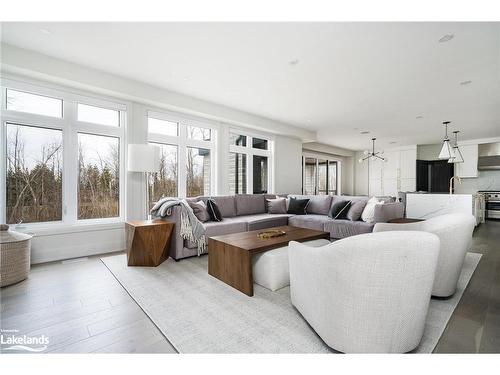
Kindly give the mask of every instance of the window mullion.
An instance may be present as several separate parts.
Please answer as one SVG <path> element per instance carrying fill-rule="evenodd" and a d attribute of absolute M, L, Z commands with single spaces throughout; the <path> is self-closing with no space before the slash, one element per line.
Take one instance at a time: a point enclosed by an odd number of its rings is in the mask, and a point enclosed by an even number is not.
<path fill-rule="evenodd" d="M 179 197 L 187 197 L 187 187 L 186 158 L 187 148 L 186 143 L 187 133 L 186 124 L 179 122 L 179 131 L 178 154 L 178 191 Z"/>
<path fill-rule="evenodd" d="M 76 102 L 64 101 L 64 109 L 65 123 L 63 131 L 63 222 L 66 224 L 75 224 L 77 219 L 77 202 L 78 180 L 78 149 L 77 130 L 71 126 L 73 125 L 76 115 Z"/>

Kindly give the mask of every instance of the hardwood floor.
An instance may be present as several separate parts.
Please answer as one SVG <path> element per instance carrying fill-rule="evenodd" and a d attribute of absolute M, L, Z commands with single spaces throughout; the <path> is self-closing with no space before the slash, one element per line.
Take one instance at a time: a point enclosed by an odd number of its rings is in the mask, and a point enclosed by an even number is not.
<path fill-rule="evenodd" d="M 59 262 L 33 266 L 28 279 L 20 283 L 1 289 L 1 329 L 6 330 L 17 329 L 16 335 L 26 334 L 30 336 L 43 335 L 49 336 L 50 342 L 45 352 L 54 353 L 83 353 L 96 352 L 119 353 L 175 353 L 175 350 L 99 259 L 99 257 L 92 257 L 85 260 L 73 262 Z"/>
<path fill-rule="evenodd" d="M 500 220 L 489 220 L 477 227 L 474 233 L 472 245 L 472 250 L 484 254 L 464 294 L 435 350 L 438 353 L 500 353 Z"/>
<path fill-rule="evenodd" d="M 96 352 L 119 353 L 175 353 L 175 350 L 161 333 L 97 257 L 92 257 L 85 260 L 71 262 L 59 262 L 33 266 L 28 279 L 20 283 L 1 289 L 0 328 L 20 330 L 17 334 L 36 335 L 44 334 L 50 338 L 47 353 L 81 353 Z M 473 240 L 473 250 L 484 255 L 435 351 L 439 353 L 500 353 L 500 221 L 487 221 L 476 229 Z"/>

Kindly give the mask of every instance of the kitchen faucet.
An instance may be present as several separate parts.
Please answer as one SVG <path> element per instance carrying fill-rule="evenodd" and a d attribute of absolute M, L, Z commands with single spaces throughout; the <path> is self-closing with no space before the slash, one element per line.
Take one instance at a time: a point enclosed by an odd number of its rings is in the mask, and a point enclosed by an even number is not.
<path fill-rule="evenodd" d="M 449 187 L 449 194 L 453 194 L 454 187 L 453 186 L 453 180 L 456 179 L 457 179 L 460 184 L 461 184 L 461 178 L 458 176 L 454 176 L 450 178 Z"/>

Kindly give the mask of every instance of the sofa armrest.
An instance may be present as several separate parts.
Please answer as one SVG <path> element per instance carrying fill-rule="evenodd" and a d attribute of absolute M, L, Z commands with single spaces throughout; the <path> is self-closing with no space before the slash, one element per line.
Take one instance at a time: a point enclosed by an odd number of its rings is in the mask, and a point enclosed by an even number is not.
<path fill-rule="evenodd" d="M 374 217 L 374 222 L 387 222 L 390 220 L 402 218 L 404 217 L 404 206 L 402 202 L 395 202 L 391 203 L 387 203 L 381 204 L 375 206 Z"/>
<path fill-rule="evenodd" d="M 173 206 L 172 209 L 171 215 L 163 218 L 157 217 L 174 223 L 173 231 L 171 237 L 169 251 L 169 256 L 176 260 L 182 258 L 182 253 L 184 245 L 184 239 L 180 236 L 181 226 L 181 206 Z"/>

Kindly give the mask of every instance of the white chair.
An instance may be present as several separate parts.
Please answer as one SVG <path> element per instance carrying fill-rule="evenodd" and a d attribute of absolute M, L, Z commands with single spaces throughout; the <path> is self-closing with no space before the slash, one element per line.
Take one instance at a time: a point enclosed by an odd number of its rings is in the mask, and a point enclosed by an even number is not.
<path fill-rule="evenodd" d="M 422 231 L 436 234 L 440 239 L 440 251 L 432 295 L 439 297 L 449 297 L 455 293 L 458 281 L 463 265 L 466 254 L 471 245 L 472 235 L 475 225 L 475 218 L 471 215 L 457 213 L 438 216 L 420 222 L 403 224 L 389 223 L 377 223 L 374 228 L 374 232 L 397 231 Z"/>
<path fill-rule="evenodd" d="M 417 347 L 422 337 L 429 305 L 439 250 L 439 240 L 437 236 L 429 233 L 415 232 L 387 232 L 366 234 L 350 237 L 319 248 L 311 248 L 296 242 L 290 242 L 289 247 L 290 275 L 290 290 L 292 303 L 327 345 L 338 351 L 349 353 L 402 353 L 410 351 Z"/>

